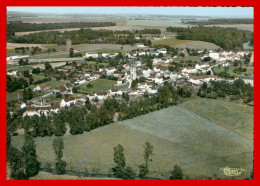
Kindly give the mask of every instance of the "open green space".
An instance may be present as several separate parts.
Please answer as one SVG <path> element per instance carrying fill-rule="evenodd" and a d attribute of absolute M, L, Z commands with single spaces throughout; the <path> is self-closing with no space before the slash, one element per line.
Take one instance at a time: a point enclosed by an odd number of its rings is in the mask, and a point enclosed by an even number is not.
<path fill-rule="evenodd" d="M 147 140 L 153 145 L 154 149 L 153 161 L 149 163 L 149 172 L 148 176 L 153 177 L 168 179 L 173 166 L 177 164 L 183 169 L 184 177 L 189 176 L 190 179 L 244 179 L 249 177 L 253 167 L 253 143 L 252 141 L 221 126 L 203 117 L 179 106 L 175 106 L 157 111 L 131 119 L 101 127 L 89 132 L 85 132 L 81 135 L 67 135 L 63 137 L 65 147 L 63 153 L 63 158 L 67 163 L 66 169 L 77 171 L 85 171 L 87 167 L 89 172 L 102 173 L 111 173 L 111 168 L 115 166 L 113 162 L 113 148 L 120 143 L 125 149 L 126 164 L 134 169 L 138 173 L 138 166 L 143 163 L 143 145 Z M 42 167 L 46 167 L 46 163 L 50 163 L 53 168 L 55 167 L 55 154 L 51 144 L 55 136 L 50 137 L 35 137 L 37 155 Z M 225 166 L 234 167 L 241 167 L 246 170 L 240 176 L 232 178 L 224 175 L 220 168 Z M 23 142 L 23 136 L 16 136 L 12 138 L 12 145 L 21 149 Z"/>
<path fill-rule="evenodd" d="M 160 40 L 152 41 L 152 46 L 157 45 L 168 45 L 172 47 L 176 46 L 176 45 L 188 43 L 192 41 L 193 40 L 181 40 L 173 38 L 169 39 Z"/>
<path fill-rule="evenodd" d="M 12 64 L 8 64 L 6 65 L 7 69 L 10 69 L 18 66 L 19 65 Z"/>
<path fill-rule="evenodd" d="M 182 57 L 175 59 L 173 60 L 175 61 L 197 61 L 201 58 L 197 56 L 184 56 L 186 57 Z"/>
<path fill-rule="evenodd" d="M 253 119 L 254 115 L 253 111 L 253 107 L 248 105 L 231 102 L 226 99 L 217 99 L 197 98 L 186 102 L 181 105 L 182 107 L 202 116 L 203 117 L 208 119 L 218 124 L 247 138 L 252 140 L 253 138 Z"/>
<path fill-rule="evenodd" d="M 35 81 L 40 80 L 46 78 L 45 76 L 37 74 L 32 74 L 32 76 L 34 80 Z"/>
<path fill-rule="evenodd" d="M 126 85 L 118 87 L 114 86 L 116 82 L 115 80 L 101 79 L 99 79 L 94 81 L 88 82 L 79 86 L 78 92 L 87 94 L 90 93 L 94 93 L 105 92 L 112 88 L 122 89 L 123 88 L 127 88 L 128 86 L 128 82 Z M 87 88 L 87 84 L 89 84 L 93 85 L 93 88 Z"/>
<path fill-rule="evenodd" d="M 244 75 L 249 76 L 253 76 L 253 72 L 243 72 L 239 74 L 238 73 L 234 73 L 233 70 L 238 67 L 229 67 L 227 71 L 232 77 L 233 75 L 236 76 Z M 213 70 L 214 73 L 218 73 L 223 72 L 226 70 L 222 67 L 218 68 L 220 67 L 214 67 Z M 244 66 L 243 68 L 245 68 Z"/>
<path fill-rule="evenodd" d="M 26 89 L 30 88 L 33 89 L 38 86 L 46 84 L 50 84 L 52 87 L 53 88 L 57 87 L 61 85 L 64 85 L 66 83 L 59 81 L 49 81 L 47 82 L 42 83 L 35 85 L 33 85 L 33 84 L 26 88 Z M 20 91 L 22 91 L 21 89 Z"/>

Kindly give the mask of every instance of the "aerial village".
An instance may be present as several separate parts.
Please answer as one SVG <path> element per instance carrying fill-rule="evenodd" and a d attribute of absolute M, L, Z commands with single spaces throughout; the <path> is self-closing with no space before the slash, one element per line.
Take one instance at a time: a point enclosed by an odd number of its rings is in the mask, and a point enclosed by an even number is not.
<path fill-rule="evenodd" d="M 83 71 L 79 71 L 79 66 L 84 64 L 84 62 L 68 62 L 64 65 L 56 68 L 56 70 L 66 74 L 68 78 L 61 80 L 65 83 L 54 88 L 48 83 L 36 86 L 32 91 L 42 93 L 42 95 L 34 98 L 25 102 L 21 103 L 20 108 L 27 108 L 22 116 L 30 116 L 43 114 L 46 116 L 53 113 L 58 113 L 62 107 L 83 106 L 87 99 L 98 107 L 103 101 L 109 97 L 119 99 L 123 96 L 128 95 L 132 100 L 145 95 L 157 94 L 158 90 L 165 82 L 169 82 L 175 87 L 187 86 L 191 87 L 192 92 L 196 93 L 201 85 L 205 82 L 208 84 L 212 81 L 227 81 L 231 83 L 236 79 L 240 78 L 247 84 L 254 85 L 253 76 L 238 76 L 231 78 L 225 78 L 213 73 L 213 68 L 222 68 L 227 69 L 231 66 L 235 66 L 236 61 L 243 61 L 245 56 L 252 55 L 249 51 L 238 51 L 240 52 L 209 50 L 198 50 L 180 49 L 177 54 L 173 56 L 172 53 L 165 48 L 153 49 L 148 49 L 142 44 L 138 44 L 138 49 L 134 50 L 130 53 L 106 53 L 88 52 L 85 56 L 86 63 L 98 59 L 112 59 L 117 60 L 117 65 L 104 67 L 87 72 Z M 83 94 L 85 93 L 78 91 L 78 87 L 86 86 L 91 89 L 93 87 L 92 83 L 101 79 L 109 79 L 116 80 L 114 84 L 107 90 Z M 195 52 L 201 57 L 195 62 L 187 61 L 185 62 L 178 59 L 182 57 L 188 57 Z M 23 76 L 13 69 L 7 71 L 7 75 L 14 76 Z M 16 60 L 26 58 L 29 56 L 16 56 L 11 59 Z M 59 101 L 52 99 L 47 99 L 51 97 L 62 97 Z M 148 58 L 149 62 L 144 62 L 144 55 Z M 56 77 L 48 77 L 53 80 Z M 7 62 L 11 60 L 9 56 Z M 44 70 L 39 68 L 39 71 Z"/>

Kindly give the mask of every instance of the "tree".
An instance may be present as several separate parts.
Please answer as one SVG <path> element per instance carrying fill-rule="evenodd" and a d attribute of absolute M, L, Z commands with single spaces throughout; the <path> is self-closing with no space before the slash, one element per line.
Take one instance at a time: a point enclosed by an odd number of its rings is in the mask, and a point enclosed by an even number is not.
<path fill-rule="evenodd" d="M 25 158 L 25 173 L 27 177 L 37 176 L 36 175 L 38 174 L 40 166 L 40 162 L 37 159 L 36 151 L 35 149 L 35 145 L 34 141 L 32 137 L 28 135 L 26 135 L 25 138 L 25 142 L 23 147 L 22 148 L 23 153 Z"/>
<path fill-rule="evenodd" d="M 170 179 L 173 180 L 179 180 L 183 179 L 183 172 L 181 168 L 177 165 L 176 166 L 175 164 L 174 169 L 171 173 Z"/>
<path fill-rule="evenodd" d="M 33 94 L 31 89 L 29 87 L 28 90 L 24 89 L 23 94 L 23 102 L 27 102 L 25 101 L 30 100 L 33 98 Z"/>
<path fill-rule="evenodd" d="M 70 48 L 69 52 L 69 56 L 72 57 L 74 57 L 74 49 L 72 48 Z"/>
<path fill-rule="evenodd" d="M 77 93 L 78 92 L 78 88 L 77 87 L 73 87 L 72 90 L 73 93 Z"/>
<path fill-rule="evenodd" d="M 63 139 L 60 137 L 53 139 L 53 148 L 57 157 L 56 158 L 57 161 L 55 165 L 56 165 L 57 173 L 58 174 L 64 174 L 65 172 L 66 162 L 62 160 L 63 154 L 62 149 L 63 151 L 64 147 Z"/>
<path fill-rule="evenodd" d="M 44 66 L 45 64 L 45 70 L 49 70 L 53 68 L 52 67 L 49 62 L 45 62 Z"/>
<path fill-rule="evenodd" d="M 136 175 L 132 168 L 128 166 L 126 167 L 124 152 L 124 149 L 122 145 L 118 144 L 115 148 L 114 146 L 114 162 L 116 165 L 112 170 L 117 177 L 124 179 L 134 179 L 134 178 Z"/>
<path fill-rule="evenodd" d="M 143 178 L 144 177 L 149 173 L 148 164 L 151 160 L 152 161 L 151 155 L 152 157 L 153 153 L 153 146 L 148 142 L 147 141 L 144 145 L 144 159 L 145 163 L 139 166 L 139 171 L 140 169 L 139 176 Z"/>
<path fill-rule="evenodd" d="M 24 168 L 25 170 L 24 158 L 23 153 L 17 149 L 11 146 L 8 150 L 8 157 L 7 159 L 10 163 L 11 172 L 10 175 L 11 179 L 28 179 L 28 178 L 25 173 Z"/>
<path fill-rule="evenodd" d="M 93 88 L 93 85 L 89 83 L 85 86 L 89 89 Z"/>
<path fill-rule="evenodd" d="M 114 146 L 114 163 L 117 165 L 112 169 L 114 173 L 117 177 L 122 177 L 124 175 L 124 171 L 126 164 L 125 162 L 124 149 L 122 145 L 118 144 L 115 148 Z"/>
<path fill-rule="evenodd" d="M 85 105 L 88 110 L 92 109 L 91 108 L 91 104 L 89 99 L 88 96 L 85 102 Z"/>
<path fill-rule="evenodd" d="M 61 114 L 56 114 L 58 115 L 54 115 L 53 118 L 53 131 L 56 137 L 57 136 L 61 136 L 65 134 L 66 132 L 66 128 L 64 119 Z"/>

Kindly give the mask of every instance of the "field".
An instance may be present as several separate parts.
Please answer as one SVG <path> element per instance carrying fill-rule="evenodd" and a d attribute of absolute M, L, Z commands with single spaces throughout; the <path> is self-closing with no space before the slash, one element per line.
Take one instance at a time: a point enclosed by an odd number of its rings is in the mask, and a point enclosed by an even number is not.
<path fill-rule="evenodd" d="M 32 76 L 34 80 L 35 81 L 40 80 L 46 78 L 45 76 L 36 74 L 32 74 Z"/>
<path fill-rule="evenodd" d="M 88 83 L 83 84 L 79 86 L 79 90 L 77 90 L 81 93 L 93 93 L 104 92 L 112 88 L 116 88 L 120 89 L 125 88 L 129 85 L 128 84 L 125 86 L 120 87 L 116 87 L 113 85 L 117 82 L 115 80 L 101 79 L 97 80 L 94 81 L 90 82 L 89 82 L 92 86 L 93 84 L 93 88 L 89 89 L 86 87 Z"/>
<path fill-rule="evenodd" d="M 233 70 L 237 67 L 229 67 L 228 71 L 227 71 L 232 77 L 232 75 L 236 76 L 240 76 L 239 75 L 239 74 L 238 73 L 234 73 Z M 214 69 L 213 67 L 213 72 L 216 73 L 218 73 L 224 71 L 224 68 L 223 67 L 219 68 L 220 67 L 215 67 Z M 240 75 L 245 75 L 248 74 L 246 75 L 252 76 L 253 74 L 253 72 L 242 72 Z"/>
<path fill-rule="evenodd" d="M 159 40 L 152 41 L 152 46 L 157 45 L 168 45 L 172 47 L 175 47 L 176 45 L 183 44 L 191 42 L 191 40 L 181 40 L 173 38 L 169 39 Z"/>
<path fill-rule="evenodd" d="M 165 20 L 128 20 L 126 25 L 129 26 L 141 26 L 158 27 L 170 27 L 168 26 L 177 27 L 184 27 L 186 28 L 190 26 L 190 27 L 194 27 L 195 25 L 184 24 L 179 21 Z"/>
<path fill-rule="evenodd" d="M 203 117 L 208 119 L 218 124 L 247 138 L 252 140 L 253 138 L 253 107 L 246 105 L 230 102 L 224 99 L 223 100 L 217 99 L 218 100 L 212 99 L 208 99 L 199 98 L 189 101 L 188 101 L 182 104 L 182 107 L 202 116 Z"/>
<path fill-rule="evenodd" d="M 216 26 L 216 27 L 231 28 L 235 28 L 243 30 L 245 30 L 253 32 L 254 30 L 254 25 L 252 24 L 218 24 L 214 25 L 203 25 L 206 27 L 212 27 Z"/>
<path fill-rule="evenodd" d="M 18 66 L 19 65 L 11 64 L 7 64 L 6 67 L 7 65 L 7 69 L 13 68 Z"/>
<path fill-rule="evenodd" d="M 114 165 L 113 160 L 113 147 L 120 143 L 125 148 L 126 164 L 132 167 L 138 173 L 138 167 L 143 161 L 143 146 L 146 141 L 150 142 L 154 148 L 153 160 L 149 166 L 150 171 L 149 176 L 159 178 L 168 179 L 173 166 L 177 164 L 181 166 L 185 175 L 192 179 L 198 178 L 203 179 L 211 178 L 232 179 L 224 175 L 220 168 L 227 166 L 234 168 L 242 168 L 246 170 L 238 177 L 234 177 L 233 179 L 243 179 L 249 177 L 253 166 L 253 142 L 250 140 L 188 110 L 183 108 L 183 106 L 176 106 L 154 112 L 128 120 L 101 127 L 90 132 L 86 132 L 81 135 L 67 135 L 63 137 L 65 146 L 64 153 L 64 159 L 67 163 L 67 170 L 83 171 L 87 168 L 90 172 L 107 173 L 111 173 L 111 169 Z M 38 158 L 41 162 L 44 168 L 48 162 L 54 167 L 55 159 L 55 155 L 52 146 L 53 137 L 35 138 Z M 23 142 L 23 136 L 17 136 L 12 138 L 12 144 L 21 149 Z M 226 117 L 231 117 L 233 110 L 229 109 L 226 113 Z M 243 114 L 240 119 L 245 116 Z"/>
<path fill-rule="evenodd" d="M 185 57 L 174 59 L 174 61 L 197 61 L 201 58 L 197 56 L 187 56 Z"/>
<path fill-rule="evenodd" d="M 174 39 L 176 38 L 172 38 L 168 39 L 152 41 L 152 45 L 168 45 L 172 47 L 183 49 L 186 49 L 187 47 L 191 49 L 215 49 L 219 48 L 218 46 L 212 43 L 201 41 L 184 40 Z"/>
<path fill-rule="evenodd" d="M 206 49 L 216 49 L 221 48 L 213 43 L 206 42 L 202 41 L 190 41 L 192 42 L 181 44 L 175 45 L 176 48 L 185 49 L 188 47 L 188 48 L 193 49 L 197 49 L 201 50 Z"/>

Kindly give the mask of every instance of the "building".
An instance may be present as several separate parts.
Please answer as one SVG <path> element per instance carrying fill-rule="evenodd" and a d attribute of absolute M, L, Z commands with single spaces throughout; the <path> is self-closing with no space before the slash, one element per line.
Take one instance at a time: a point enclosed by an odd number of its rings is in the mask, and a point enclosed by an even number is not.
<path fill-rule="evenodd" d="M 49 90 L 53 87 L 49 84 L 43 84 L 45 85 L 40 85 L 34 88 L 33 90 L 34 92 L 39 91 L 43 91 L 44 92 Z"/>
<path fill-rule="evenodd" d="M 72 48 L 72 43 L 70 39 L 67 39 L 66 43 L 66 47 L 67 51 L 71 50 L 69 49 Z"/>
<path fill-rule="evenodd" d="M 88 58 L 90 57 L 94 58 L 98 58 L 99 56 L 99 54 L 95 52 L 90 52 L 85 54 L 87 55 L 84 57 Z"/>
<path fill-rule="evenodd" d="M 254 86 L 254 77 L 252 76 L 241 76 L 240 79 L 243 80 L 245 84 L 251 84 L 249 85 Z"/>

